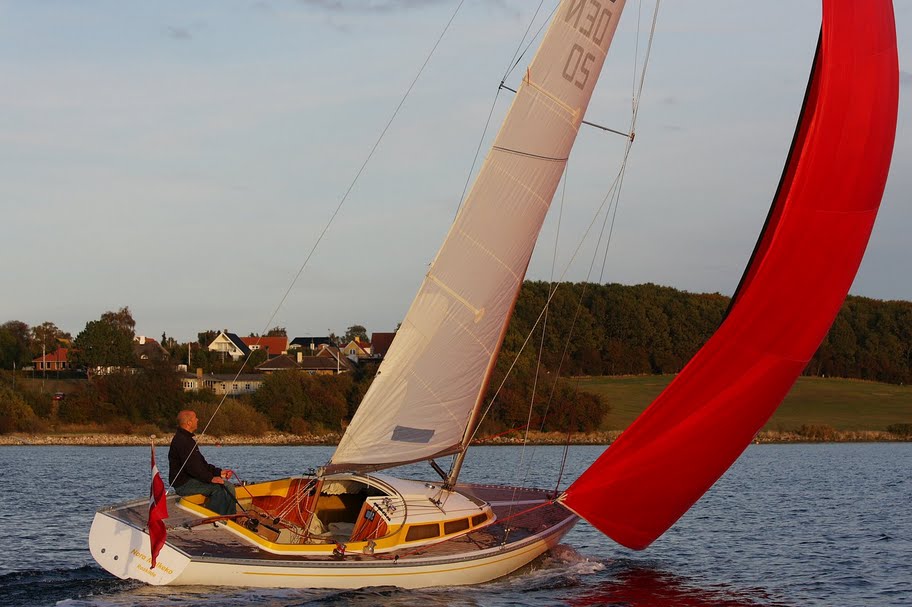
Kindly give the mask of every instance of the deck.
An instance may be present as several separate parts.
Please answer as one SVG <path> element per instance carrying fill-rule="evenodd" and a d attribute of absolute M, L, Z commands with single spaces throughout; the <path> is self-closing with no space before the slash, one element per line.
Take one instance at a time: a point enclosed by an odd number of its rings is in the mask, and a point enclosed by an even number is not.
<path fill-rule="evenodd" d="M 576 521 L 575 515 L 550 500 L 554 494 L 543 490 L 469 484 L 461 484 L 456 487 L 460 493 L 490 503 L 497 518 L 494 522 L 457 537 L 452 537 L 430 545 L 406 547 L 399 550 L 373 555 L 352 552 L 346 553 L 344 561 L 363 566 L 373 562 L 385 564 L 394 559 L 399 565 L 449 557 L 459 559 L 478 551 L 501 546 L 508 548 L 550 528 L 570 524 Z M 178 506 L 179 496 L 168 496 L 168 509 L 170 516 L 165 522 L 168 529 L 167 543 L 197 561 L 247 561 L 280 565 L 331 563 L 339 566 L 340 559 L 327 553 L 299 555 L 271 553 L 229 531 L 221 524 L 205 524 L 187 529 L 184 525 L 199 520 L 199 516 Z M 146 529 L 148 513 L 148 500 L 141 500 L 103 510 L 105 514 L 139 529 Z"/>

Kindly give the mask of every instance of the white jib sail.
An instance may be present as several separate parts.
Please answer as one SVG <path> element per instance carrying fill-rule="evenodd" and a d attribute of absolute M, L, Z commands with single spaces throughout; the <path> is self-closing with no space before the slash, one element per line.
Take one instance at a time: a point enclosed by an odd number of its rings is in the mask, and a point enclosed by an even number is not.
<path fill-rule="evenodd" d="M 383 468 L 460 451 L 474 410 L 480 405 L 537 238 L 561 176 L 620 17 L 625 0 L 563 0 L 560 5 L 473 186 L 407 314 L 375 378 L 331 460 L 328 470 Z"/>

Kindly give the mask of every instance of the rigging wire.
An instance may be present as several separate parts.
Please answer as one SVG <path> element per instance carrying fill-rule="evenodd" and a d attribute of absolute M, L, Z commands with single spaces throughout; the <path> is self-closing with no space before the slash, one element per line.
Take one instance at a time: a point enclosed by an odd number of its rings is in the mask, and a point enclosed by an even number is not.
<path fill-rule="evenodd" d="M 473 173 L 485 139 L 500 93 L 502 87 L 498 87 L 490 107 L 488 116 L 476 149 L 470 169 L 467 175 L 463 190 L 458 203 L 454 217 L 454 221 L 465 200 L 466 194 L 470 185 Z"/>
<path fill-rule="evenodd" d="M 530 403 L 530 409 L 527 421 L 523 445 L 523 451 L 520 458 L 520 466 L 523 461 L 522 454 L 528 441 L 532 418 L 532 411 L 541 367 L 548 320 L 550 299 L 555 288 L 554 277 L 558 252 L 562 217 L 565 204 L 567 183 L 569 179 L 569 161 L 565 168 L 554 245 L 549 281 L 549 298 L 545 305 L 545 315 L 543 320 L 542 335 L 539 347 L 535 378 Z M 544 424 L 544 419 L 547 414 L 547 408 L 542 419 L 541 428 Z"/>
<path fill-rule="evenodd" d="M 656 0 L 650 31 L 645 54 L 643 67 L 640 75 L 639 84 L 636 83 L 636 74 L 634 74 L 633 93 L 631 102 L 632 110 L 630 132 L 634 133 L 647 69 L 655 36 L 655 30 L 657 22 L 658 12 L 661 0 Z M 615 210 L 611 220 L 608 237 L 606 241 L 605 250 L 599 278 L 599 282 L 602 282 L 607 261 L 608 251 L 615 224 L 617 209 L 619 204 L 620 188 L 618 189 L 618 200 L 615 206 Z M 637 39 L 639 39 L 639 26 L 637 29 Z M 623 184 L 623 177 L 621 180 L 621 188 Z M 625 154 L 625 165 L 627 159 Z"/>
<path fill-rule="evenodd" d="M 479 139 L 470 169 L 466 177 L 463 190 L 459 199 L 454 218 L 458 215 L 459 211 L 464 203 L 467 192 L 472 181 L 472 177 L 486 137 L 501 90 L 505 88 L 515 93 L 516 91 L 504 85 L 507 78 L 512 72 L 516 65 L 528 49 L 528 46 L 520 55 L 520 50 L 527 37 L 530 30 L 545 0 L 541 0 L 514 52 L 513 58 L 503 76 L 492 101 L 486 121 L 480 138 Z M 536 39 L 544 27 L 544 25 L 542 25 L 532 40 Z"/>
<path fill-rule="evenodd" d="M 626 165 L 629 155 L 631 146 L 629 144 L 625 149 L 623 161 L 615 181 L 607 197 L 610 199 L 598 240 L 577 306 L 576 312 L 568 336 L 558 369 L 559 373 L 568 351 L 567 347 L 571 341 L 574 328 L 582 308 L 582 303 L 594 266 L 596 256 L 605 235 L 606 225 L 608 229 L 608 235 L 605 239 L 605 253 L 599 277 L 599 284 L 603 281 L 606 260 L 609 246 L 615 223 L 626 171 Z M 635 64 L 631 95 L 631 122 L 629 132 L 634 134 L 639 96 L 642 92 L 643 78 L 637 91 L 636 75 L 638 71 Z M 636 39 L 635 57 L 639 55 L 639 38 L 642 8 L 642 0 L 638 4 L 638 23 Z M 648 57 L 648 53 L 642 72 L 644 78 Z M 654 35 L 655 17 L 652 26 L 652 32 Z M 653 37 L 651 34 L 649 42 L 650 49 Z"/>
<path fill-rule="evenodd" d="M 554 284 L 554 273 L 558 250 L 558 245 L 560 230 L 560 219 L 562 215 L 565 200 L 568 177 L 568 166 L 566 166 L 562 191 L 557 231 L 552 259 L 551 272 L 549 279 L 549 298 L 545 305 L 545 315 L 543 320 L 542 333 L 539 349 L 528 417 L 519 462 L 520 467 L 524 461 L 524 454 L 530 431 L 535 397 L 547 329 L 548 316 L 551 291 L 557 288 Z M 544 411 L 542 415 L 539 431 L 543 431 L 554 395 L 561 368 L 567 353 L 570 337 L 568 336 L 565 345 Z M 634 47 L 633 78 L 631 86 L 631 97 L 635 97 L 639 47 L 640 25 L 642 21 L 642 0 L 638 4 L 637 27 Z M 581 123 L 609 132 L 626 136 L 632 141 L 634 131 L 632 127 L 625 133 L 583 119 Z M 580 311 L 584 290 L 579 301 L 573 323 L 571 325 L 571 335 Z M 529 468 L 535 453 L 534 448 L 529 463 Z M 598 244 L 593 255 L 597 255 L 599 248 Z M 523 487 L 528 473 L 528 469 L 523 480 Z M 605 265 L 604 260 L 601 268 L 603 274 Z M 615 198 L 615 215 L 617 206 L 617 198 Z M 565 462 L 567 454 L 565 450 L 564 457 Z M 605 255 L 607 259 L 607 245 Z M 569 432 L 567 442 L 569 446 Z M 612 218 L 612 227 L 615 222 Z M 600 283 L 603 275 L 600 274 Z M 560 470 L 563 471 L 563 462 Z M 516 67 L 515 63 L 512 69 Z M 604 224 L 602 229 L 604 233 Z"/>
<path fill-rule="evenodd" d="M 529 432 L 531 427 L 539 376 L 542 365 L 542 357 L 548 322 L 549 304 L 545 303 L 545 314 L 542 325 L 541 339 L 538 351 L 538 356 L 526 424 L 517 468 L 522 468 L 529 439 Z M 569 160 L 565 167 L 558 216 L 549 282 L 549 302 L 551 293 L 555 288 L 553 281 L 558 251 L 561 223 L 566 196 L 566 192 L 569 170 Z M 524 470 L 522 481 L 513 488 L 512 497 L 514 502 L 516 498 L 516 494 L 520 487 L 525 487 L 528 480 L 528 476 L 535 453 L 534 447 L 531 452 L 529 464 Z M 513 504 L 510 505 L 509 514 L 513 512 Z M 542 428 L 547 413 L 542 418 Z"/>
<path fill-rule="evenodd" d="M 638 12 L 634 54 L 633 79 L 631 87 L 631 118 L 630 127 L 627 134 L 583 120 L 582 122 L 610 132 L 627 135 L 629 139 L 625 151 L 621 167 L 606 199 L 610 199 L 594 255 L 584 284 L 588 284 L 597 252 L 600 247 L 609 217 L 610 221 L 604 256 L 598 283 L 602 282 L 610 242 L 614 227 L 626 170 L 626 166 L 634 136 L 640 98 L 645 80 L 645 76 L 654 37 L 660 0 L 656 1 L 647 47 L 647 51 L 642 70 L 638 70 L 639 42 L 642 18 L 642 0 L 638 4 Z M 566 356 L 574 327 L 579 316 L 585 291 L 584 287 L 579 300 L 570 334 L 565 342 L 565 346 L 558 369 L 558 376 Z M 545 315 L 544 324 L 547 325 L 547 315 L 551 297 L 551 294 L 543 307 Z M 550 407 L 556 386 L 555 381 L 546 407 Z M 552 260 L 552 270 L 551 279 L 553 283 L 554 260 Z M 639 87 L 637 87 L 637 72 L 640 73 Z M 541 424 L 542 430 L 545 422 L 544 416 Z M 543 329 L 542 344 L 544 341 L 544 327 Z M 541 358 L 541 353 L 539 353 L 539 365 Z M 563 198 L 560 208 L 563 209 Z M 601 206 L 596 215 L 600 214 Z M 566 180 L 563 187 L 566 188 Z M 528 436 L 528 424 L 526 433 Z M 535 330 L 534 326 L 530 332 Z"/>
<path fill-rule="evenodd" d="M 480 422 L 486 417 L 511 373 L 529 342 L 535 330 L 542 321 L 551 301 L 558 290 L 561 283 L 581 250 L 589 235 L 606 206 L 613 198 L 613 193 L 620 180 L 621 174 L 626 168 L 626 159 L 632 145 L 633 141 L 629 139 L 625 147 L 625 160 L 622 164 L 618 174 L 614 180 L 608 194 L 604 197 L 579 241 L 570 258 L 564 267 L 554 289 L 549 295 L 542 309 L 529 332 L 488 405 L 482 415 L 472 434 L 473 441 L 480 426 Z"/>
<path fill-rule="evenodd" d="M 557 257 L 560 234 L 561 221 L 566 198 L 566 190 L 569 177 L 569 159 L 564 172 L 558 219 L 550 274 L 549 279 L 549 302 L 552 292 L 557 288 L 554 284 L 554 275 Z M 542 326 L 542 334 L 540 342 L 536 368 L 535 381 L 533 384 L 532 396 L 530 402 L 530 409 L 526 429 L 526 434 L 524 439 L 523 450 L 528 440 L 528 434 L 532 419 L 532 414 L 540 370 L 542 365 L 542 358 L 548 323 L 548 318 L 550 307 L 546 302 L 545 309 L 545 314 Z"/>
<path fill-rule="evenodd" d="M 569 351 L 569 347 L 575 333 L 575 328 L 583 308 L 582 304 L 588 288 L 589 280 L 600 247 L 598 243 L 593 252 L 592 260 L 577 303 L 575 313 L 565 340 L 563 350 L 555 374 L 555 380 L 552 384 L 545 410 L 542 416 L 540 431 L 543 431 L 557 388 L 560 376 Z M 568 435 L 565 443 L 561 461 L 560 471 L 555 489 L 557 493 L 568 455 L 573 425 L 573 419 L 571 419 L 568 428 Z M 612 204 L 617 207 L 617 197 L 613 195 L 606 214 L 606 218 L 610 213 Z M 578 381 L 574 392 L 578 392 Z M 575 407 L 571 418 L 575 418 Z M 616 192 L 617 188 L 612 187 L 612 191 Z M 601 233 L 598 242 L 601 243 Z M 604 230 L 604 221 L 603 223 L 602 234 Z M 553 288 L 557 290 L 557 284 Z"/>
<path fill-rule="evenodd" d="M 568 425 L 567 436 L 555 485 L 554 492 L 555 496 L 560 495 L 560 485 L 565 471 L 568 458 L 570 441 L 576 416 L 576 401 L 574 401 L 574 405 L 571 411 L 570 422 Z M 579 378 L 577 378 L 574 393 L 579 394 Z"/>
<path fill-rule="evenodd" d="M 496 104 L 502 89 L 507 89 L 515 94 L 517 91 L 505 85 L 506 80 L 528 51 L 534 41 L 539 37 L 546 26 L 550 23 L 559 7 L 559 3 L 553 8 L 548 18 L 544 20 L 534 36 L 526 42 L 529 33 L 545 1 L 540 0 L 539 4 L 531 18 L 522 37 L 519 42 L 508 67 L 503 76 L 493 99 L 483 131 L 478 143 L 474 157 L 464 185 L 455 216 L 457 216 L 464 202 L 485 138 L 487 134 Z M 552 264 L 551 276 L 553 281 L 554 265 L 556 261 L 558 241 L 556 237 L 554 258 Z M 526 426 L 526 433 L 531 422 L 531 417 Z M 478 426 L 473 433 L 472 438 L 474 439 Z M 559 214 L 558 227 L 559 236 L 560 219 Z M 520 50 L 525 42 L 526 49 Z M 598 127 L 605 130 L 613 131 L 604 127 Z M 563 209 L 563 199 L 562 197 L 561 214 Z M 451 465 L 455 465 L 455 456 Z M 567 159 L 552 159 L 565 161 Z M 566 188 L 566 181 L 563 187 Z M 544 332 L 541 338 L 544 339 Z"/>
<path fill-rule="evenodd" d="M 529 50 L 534 41 L 539 37 L 544 29 L 551 21 L 559 6 L 559 3 L 555 5 L 547 19 L 545 19 L 534 36 L 529 39 L 525 49 L 520 53 L 519 49 L 526 40 L 529 32 L 543 5 L 544 0 L 541 0 L 521 40 L 501 81 L 501 86 L 518 65 Z"/>
<path fill-rule="evenodd" d="M 266 322 L 262 333 L 266 333 L 319 246 L 323 240 L 380 144 L 427 66 L 462 7 L 466 0 L 460 0 L 443 29 L 398 103 L 392 114 L 385 125 L 339 201 L 332 214 L 285 291 L 281 299 Z M 213 413 L 201 432 L 194 439 L 197 445 L 220 410 L 228 396 L 227 392 L 222 397 Z M 233 381 L 236 382 L 246 367 L 253 353 L 252 349 L 244 360 Z M 189 460 L 185 460 L 177 473 L 181 473 Z"/>
<path fill-rule="evenodd" d="M 482 414 L 472 434 L 472 440 L 474 440 L 480 426 L 480 422 L 486 417 L 511 373 L 529 342 L 535 330 L 542 321 L 545 311 L 559 288 L 559 286 L 553 290 L 546 301 L 544 306 L 529 332 L 488 405 Z M 593 217 L 560 275 L 559 283 L 563 280 L 575 260 L 602 212 L 609 198 L 606 196 Z M 618 179 L 616 176 L 615 182 L 616 184 Z M 630 143 L 627 146 L 629 150 Z"/>
<path fill-rule="evenodd" d="M 647 47 L 638 87 L 634 78 L 635 93 L 633 98 L 630 125 L 631 136 L 626 143 L 621 165 L 609 191 L 598 208 L 562 272 L 558 283 L 550 294 L 542 309 L 498 387 L 473 430 L 472 439 L 476 436 L 482 420 L 487 416 L 535 331 L 546 315 L 550 303 L 573 262 L 576 258 L 602 212 L 606 211 L 606 221 L 603 220 L 596 251 L 600 248 L 600 244 L 605 228 L 608 215 L 612 217 L 606 244 L 606 256 L 614 226 L 621 188 L 633 142 L 640 100 L 655 34 L 655 31 L 661 0 L 656 1 Z M 583 302 L 581 294 L 572 326 L 576 323 Z M 588 283 L 596 257 L 594 253 L 584 285 Z M 570 342 L 570 335 L 568 335 L 561 361 L 561 367 Z M 569 444 L 565 448 L 564 460 L 568 449 Z"/>
<path fill-rule="evenodd" d="M 630 134 L 635 133 L 636 123 L 645 78 L 655 34 L 655 29 L 657 22 L 660 0 L 656 0 L 643 66 L 640 72 L 639 86 L 637 86 L 636 77 L 637 70 L 635 66 L 632 87 Z M 609 214 L 611 218 L 605 245 L 605 250 L 599 275 L 599 285 L 603 282 L 609 247 L 613 233 L 620 201 L 620 197 L 626 172 L 626 167 L 629 156 L 631 139 L 626 147 L 623 161 L 613 201 L 605 218 L 607 222 Z M 568 431 L 568 439 L 564 447 L 561 466 L 555 490 L 558 491 L 568 455 L 570 443 L 570 435 Z M 642 9 L 642 0 L 638 4 L 638 24 L 636 37 L 637 43 L 634 57 L 638 57 L 639 47 L 639 38 Z M 567 343 L 568 345 L 578 317 L 581 311 L 585 288 L 583 288 Z M 558 377 L 567 351 L 566 346 L 558 370 Z M 597 245 L 593 258 L 593 264 L 599 247 Z M 587 281 L 592 271 L 591 263 Z M 577 381 L 576 389 L 578 393 L 579 385 Z M 612 205 L 614 212 L 609 212 Z M 603 224 L 602 234 L 606 226 Z M 601 233 L 598 241 L 601 241 Z"/>

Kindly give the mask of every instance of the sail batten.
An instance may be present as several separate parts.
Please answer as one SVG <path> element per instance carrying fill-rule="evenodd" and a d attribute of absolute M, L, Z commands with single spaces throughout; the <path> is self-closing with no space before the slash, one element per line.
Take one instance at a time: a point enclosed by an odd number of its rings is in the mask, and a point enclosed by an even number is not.
<path fill-rule="evenodd" d="M 617 24 L 625 0 L 565 0 L 561 2 L 472 187 L 413 302 L 373 382 L 331 460 L 327 471 L 390 467 L 463 450 L 489 380 L 539 232 L 562 174 Z M 395 440 L 396 428 L 433 429 L 433 434 L 400 430 L 399 436 L 427 438 L 426 442 Z"/>
<path fill-rule="evenodd" d="M 688 510 L 731 465 L 775 411 L 826 335 L 853 281 L 871 233 L 889 170 L 897 118 L 899 74 L 892 6 L 889 0 L 844 1 L 824 0 L 820 42 L 802 112 L 787 163 L 764 229 L 723 324 L 659 397 L 560 498 L 561 502 L 618 542 L 634 549 L 646 548 Z"/>

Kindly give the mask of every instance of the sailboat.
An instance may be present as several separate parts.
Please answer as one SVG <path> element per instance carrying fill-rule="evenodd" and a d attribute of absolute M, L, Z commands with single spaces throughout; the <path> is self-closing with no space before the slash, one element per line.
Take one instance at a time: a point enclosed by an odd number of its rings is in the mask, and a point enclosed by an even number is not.
<path fill-rule="evenodd" d="M 347 588 L 388 585 L 410 588 L 481 583 L 508 574 L 553 548 L 581 517 L 624 546 L 645 549 L 681 517 L 733 463 L 772 414 L 823 339 L 851 285 L 869 238 L 889 170 L 897 116 L 899 71 L 891 0 L 823 0 L 821 33 L 804 104 L 779 187 L 757 245 L 721 327 L 660 396 L 592 466 L 562 492 L 461 483 L 458 479 L 488 384 L 540 228 L 558 184 L 624 6 L 624 0 L 562 0 L 471 190 L 426 276 L 375 379 L 329 462 L 311 475 L 238 486 L 239 514 L 219 517 L 205 507 L 202 497 L 168 496 L 167 539 L 153 568 L 147 522 L 150 504 L 146 498 L 98 510 L 88 539 L 93 557 L 112 574 L 153 584 Z M 428 461 L 440 477 L 429 481 L 404 480 L 388 474 L 390 468 Z M 434 460 L 454 455 L 448 472 Z"/>

